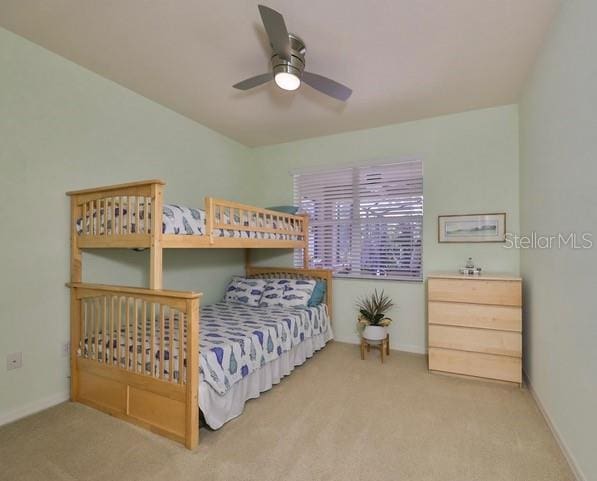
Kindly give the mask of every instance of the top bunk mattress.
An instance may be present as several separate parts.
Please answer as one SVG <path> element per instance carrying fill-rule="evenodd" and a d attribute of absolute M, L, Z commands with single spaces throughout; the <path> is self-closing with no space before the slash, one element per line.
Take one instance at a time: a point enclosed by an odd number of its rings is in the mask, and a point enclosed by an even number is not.
<path fill-rule="evenodd" d="M 162 233 L 174 235 L 206 235 L 206 210 L 187 207 L 175 204 L 163 204 Z M 246 213 L 241 220 L 239 215 L 235 214 L 234 222 L 245 227 L 256 225 L 261 228 L 268 227 L 276 229 L 297 230 L 297 235 L 247 230 L 223 229 L 214 229 L 212 234 L 216 237 L 226 237 L 260 239 L 291 240 L 300 240 L 299 236 L 300 232 L 299 226 L 295 224 L 273 219 L 267 221 L 262 218 L 249 218 Z M 145 231 L 144 223 L 150 215 L 146 216 L 144 208 L 140 206 L 138 216 L 136 211 L 137 207 L 132 203 L 130 216 L 127 205 L 123 206 L 123 215 L 120 215 L 120 207 L 116 206 L 114 210 L 108 209 L 106 222 L 104 222 L 104 209 L 100 209 L 101 220 L 98 235 L 104 234 L 104 224 L 109 231 L 114 231 L 121 234 L 134 233 L 138 231 L 136 223 L 140 223 L 141 231 Z M 93 228 L 94 222 L 98 212 L 95 210 L 84 217 L 87 231 Z M 77 231 L 80 235 L 83 230 L 83 218 L 79 218 L 76 224 Z M 224 222 L 229 223 L 229 217 L 225 214 Z M 219 222 L 220 218 L 217 214 L 214 222 Z"/>

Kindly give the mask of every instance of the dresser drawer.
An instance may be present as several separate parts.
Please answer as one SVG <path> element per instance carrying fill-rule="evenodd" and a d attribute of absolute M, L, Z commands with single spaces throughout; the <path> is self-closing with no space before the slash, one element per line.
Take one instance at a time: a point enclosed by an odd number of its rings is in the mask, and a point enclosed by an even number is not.
<path fill-rule="evenodd" d="M 431 278 L 428 281 L 428 301 L 442 301 L 481 304 L 486 304 L 510 306 L 522 306 L 521 281 L 515 281 L 492 280 L 472 279 L 453 279 Z"/>
<path fill-rule="evenodd" d="M 522 355 L 522 338 L 521 333 L 508 331 L 500 331 L 485 329 L 436 325 L 429 325 L 429 346 L 483 353 L 519 357 Z"/>
<path fill-rule="evenodd" d="M 522 366 L 520 358 L 488 354 L 459 351 L 437 348 L 429 348 L 429 369 L 433 370 L 494 379 L 519 383 L 522 383 Z"/>
<path fill-rule="evenodd" d="M 492 329 L 521 332 L 522 328 L 522 311 L 520 307 L 460 303 L 450 302 L 430 301 L 428 304 L 428 323 L 435 324 Z"/>

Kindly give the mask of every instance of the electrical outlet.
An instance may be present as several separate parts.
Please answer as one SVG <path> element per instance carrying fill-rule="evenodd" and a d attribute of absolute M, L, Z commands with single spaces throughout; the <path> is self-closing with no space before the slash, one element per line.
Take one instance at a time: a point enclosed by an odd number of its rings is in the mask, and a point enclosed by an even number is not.
<path fill-rule="evenodd" d="M 68 357 L 70 354 L 70 342 L 65 342 L 62 347 L 62 353 L 63 357 Z"/>
<path fill-rule="evenodd" d="M 8 370 L 12 370 L 17 369 L 22 367 L 22 352 L 18 352 L 16 353 L 12 353 L 7 355 L 6 360 L 6 369 Z"/>

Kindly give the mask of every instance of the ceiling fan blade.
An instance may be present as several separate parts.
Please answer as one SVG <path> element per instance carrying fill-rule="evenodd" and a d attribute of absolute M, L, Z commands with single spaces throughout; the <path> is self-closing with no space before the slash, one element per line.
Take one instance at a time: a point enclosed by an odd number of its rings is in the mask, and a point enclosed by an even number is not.
<path fill-rule="evenodd" d="M 232 87 L 241 90 L 248 90 L 270 81 L 273 77 L 271 72 L 259 75 L 249 78 L 237 83 Z"/>
<path fill-rule="evenodd" d="M 345 101 L 353 94 L 351 89 L 335 81 L 323 76 L 305 71 L 302 75 L 302 80 L 311 87 L 325 94 L 341 101 Z"/>
<path fill-rule="evenodd" d="M 264 5 L 258 5 L 258 7 L 263 23 L 273 49 L 279 56 L 287 60 L 290 58 L 289 52 L 290 48 L 290 43 L 288 31 L 283 17 L 280 13 Z"/>

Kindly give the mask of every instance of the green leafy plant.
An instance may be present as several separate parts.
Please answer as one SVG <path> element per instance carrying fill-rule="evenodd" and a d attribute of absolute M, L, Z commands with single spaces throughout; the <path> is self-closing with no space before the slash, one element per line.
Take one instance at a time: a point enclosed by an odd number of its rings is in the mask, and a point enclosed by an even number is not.
<path fill-rule="evenodd" d="M 358 301 L 357 308 L 359 311 L 359 315 L 358 322 L 363 325 L 387 326 L 393 321 L 385 315 L 395 305 L 392 301 L 383 291 L 379 292 L 375 289 L 374 293 Z"/>

